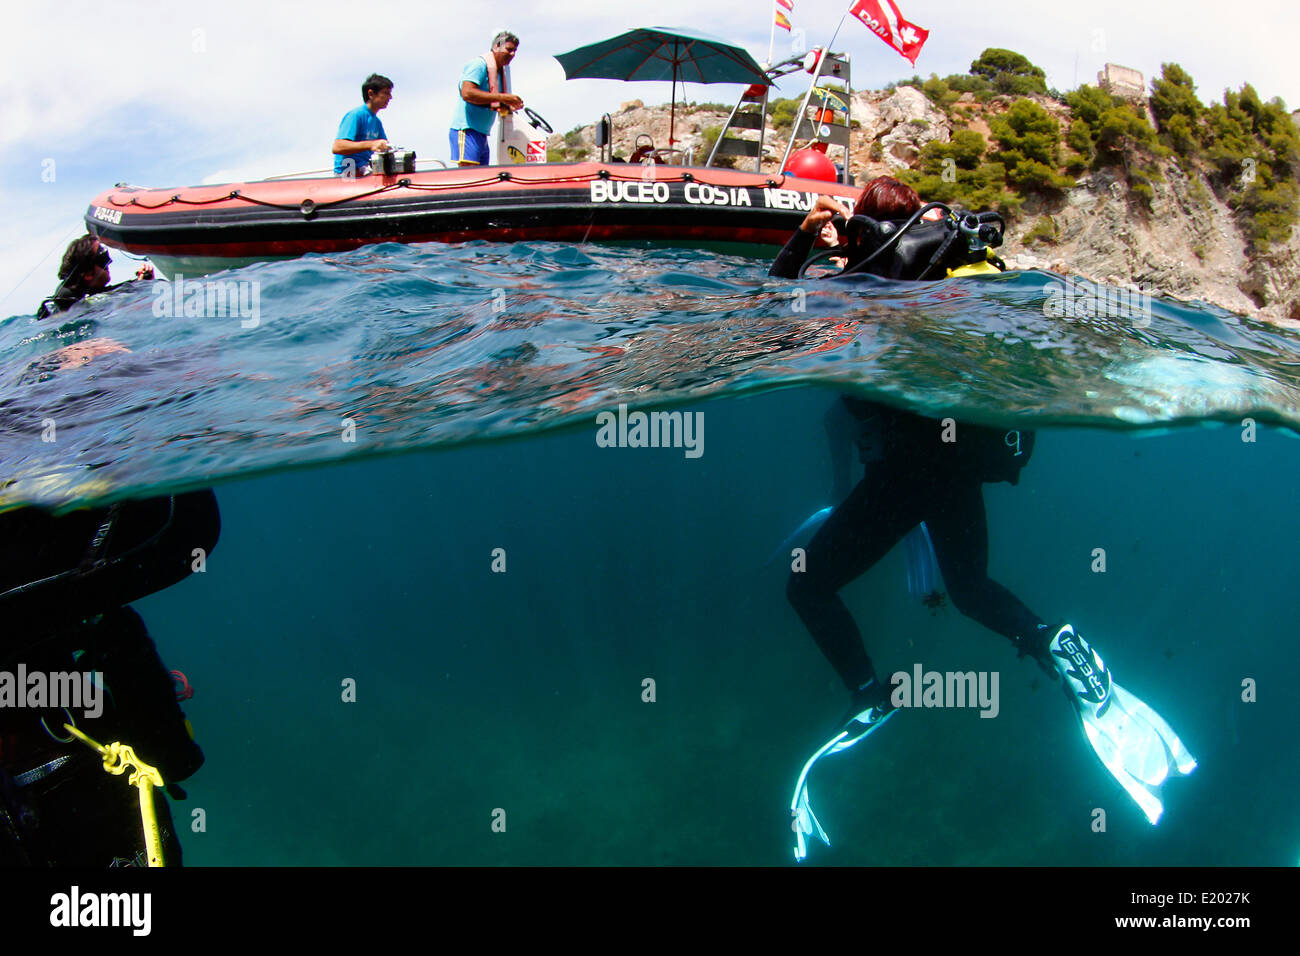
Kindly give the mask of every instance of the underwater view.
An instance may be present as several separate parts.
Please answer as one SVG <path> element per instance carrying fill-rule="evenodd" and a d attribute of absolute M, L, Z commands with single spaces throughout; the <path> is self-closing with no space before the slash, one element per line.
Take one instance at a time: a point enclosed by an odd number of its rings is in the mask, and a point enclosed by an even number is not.
<path fill-rule="evenodd" d="M 167 667 L 183 672 L 194 694 L 181 704 L 206 759 L 171 806 L 188 865 L 790 865 L 806 837 L 806 865 L 1294 866 L 1300 856 L 1300 753 L 1292 734 L 1300 446 L 1300 334 L 1206 304 L 1143 296 L 1037 271 L 916 284 L 865 276 L 835 282 L 768 278 L 766 260 L 675 249 L 478 243 L 372 246 L 122 289 L 43 322 L 17 315 L 0 325 L 0 456 L 6 464 L 0 507 L 69 516 L 122 501 L 214 490 L 221 535 L 178 582 L 133 602 Z M 799 803 L 801 770 L 842 724 L 851 693 L 801 618 L 798 576 L 819 553 L 806 519 L 843 502 L 828 444 L 827 412 L 845 397 L 955 428 L 997 430 L 1017 456 L 1018 480 L 985 483 L 989 575 L 1054 630 L 1066 622 L 1102 657 L 1112 678 L 1172 726 L 1196 767 L 1145 781 L 1157 800 L 1127 792 L 1056 681 L 1022 650 L 972 617 L 955 582 L 917 565 L 909 538 L 839 591 L 879 677 L 978 674 L 979 703 L 904 696 L 878 736 L 816 762 Z M 860 506 L 889 513 L 910 491 L 882 492 L 868 482 Z"/>

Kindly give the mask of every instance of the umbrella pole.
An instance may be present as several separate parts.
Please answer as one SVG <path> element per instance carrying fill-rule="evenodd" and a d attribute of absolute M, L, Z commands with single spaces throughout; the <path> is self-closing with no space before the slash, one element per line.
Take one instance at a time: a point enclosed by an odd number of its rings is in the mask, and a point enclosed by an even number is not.
<path fill-rule="evenodd" d="M 677 74 L 676 49 L 674 55 L 673 73 L 670 112 L 670 135 L 668 147 L 671 150 L 674 144 L 675 114 L 675 86 Z"/>

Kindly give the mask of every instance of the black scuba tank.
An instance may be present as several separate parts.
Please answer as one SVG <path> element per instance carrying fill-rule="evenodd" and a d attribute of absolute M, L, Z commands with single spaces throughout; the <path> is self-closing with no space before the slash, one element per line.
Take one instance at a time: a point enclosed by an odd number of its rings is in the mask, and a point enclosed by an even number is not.
<path fill-rule="evenodd" d="M 869 467 L 881 463 L 903 466 L 923 472 L 943 471 L 955 475 L 967 475 L 983 483 L 1007 482 L 1015 486 L 1034 449 L 1035 433 L 1031 431 L 953 422 L 951 426 L 951 441 L 946 440 L 950 431 L 944 420 L 929 418 L 881 403 L 844 396 L 843 401 L 858 423 L 858 446 L 862 462 Z"/>
<path fill-rule="evenodd" d="M 9 635 L 43 631 L 121 606 L 177 583 L 191 573 L 196 548 L 210 555 L 220 535 L 220 517 L 214 494 L 207 490 L 120 503 L 104 508 L 80 510 L 57 516 L 37 507 L 25 507 L 0 514 L 0 591 L 0 613 Z"/>
<path fill-rule="evenodd" d="M 990 249 L 1002 245 L 1004 223 L 996 212 L 973 214 L 935 204 L 935 208 L 946 209 L 943 220 L 924 221 L 914 216 L 908 220 L 876 220 L 864 215 L 855 215 L 845 224 L 849 250 L 845 273 L 864 272 L 890 279 L 910 281 L 945 278 L 948 270 L 988 260 Z"/>

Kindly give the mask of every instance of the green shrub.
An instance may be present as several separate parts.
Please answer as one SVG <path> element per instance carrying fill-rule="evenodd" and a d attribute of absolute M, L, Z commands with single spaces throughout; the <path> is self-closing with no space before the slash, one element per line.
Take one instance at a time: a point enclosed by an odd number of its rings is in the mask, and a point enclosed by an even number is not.
<path fill-rule="evenodd" d="M 557 147 L 547 147 L 547 163 L 559 163 L 582 162 L 590 159 L 587 149 L 579 145 L 576 149 L 567 146 Z"/>
<path fill-rule="evenodd" d="M 1223 104 L 1212 103 L 1204 113 L 1205 156 L 1214 172 L 1218 188 L 1229 194 L 1229 202 L 1243 217 L 1243 225 L 1253 250 L 1264 252 L 1273 242 L 1285 242 L 1300 214 L 1300 188 L 1296 181 L 1300 166 L 1300 134 L 1281 100 L 1262 101 L 1248 83 L 1237 93 L 1225 92 Z"/>
<path fill-rule="evenodd" d="M 724 128 L 721 124 L 705 128 L 701 134 L 702 143 L 698 151 L 701 163 L 707 160 Z M 737 157 L 730 155 L 718 155 L 714 161 L 714 166 L 720 168 L 734 168 Z"/>
<path fill-rule="evenodd" d="M 993 136 L 1007 157 L 1004 161 L 1011 169 L 1021 158 L 1035 160 L 1047 165 L 1055 166 L 1058 158 L 1059 124 L 1042 106 L 1027 98 L 1016 99 L 1007 113 L 990 118 L 989 125 Z"/>
<path fill-rule="evenodd" d="M 988 48 L 971 64 L 970 73 L 987 79 L 993 90 L 1000 93 L 1023 96 L 1032 93 L 1046 94 L 1045 72 L 1022 55 L 1006 49 Z"/>
<path fill-rule="evenodd" d="M 1189 176 L 1189 184 L 1188 191 L 1193 203 L 1200 207 L 1208 206 L 1211 200 L 1210 195 L 1203 184 L 1199 176 L 1194 173 Z"/>
<path fill-rule="evenodd" d="M 955 132 L 947 146 L 949 151 L 948 155 L 954 159 L 958 167 L 968 169 L 976 169 L 987 151 L 987 145 L 984 138 L 979 132 L 968 129 L 962 129 Z"/>
<path fill-rule="evenodd" d="M 1073 116 L 1066 143 L 1083 159 L 1089 157 L 1093 168 L 1122 166 L 1130 192 L 1142 206 L 1149 209 L 1154 197 L 1153 183 L 1163 178 L 1153 160 L 1170 155 L 1170 149 L 1161 143 L 1142 108 L 1129 101 L 1093 86 L 1085 85 L 1067 95 L 1066 99 Z"/>
<path fill-rule="evenodd" d="M 972 74 L 954 74 L 945 78 L 943 82 L 953 91 L 959 94 L 968 92 L 975 93 L 992 91 L 992 85 L 986 76 Z"/>
<path fill-rule="evenodd" d="M 996 209 L 1010 218 L 1015 215 L 1024 201 L 1022 197 L 1006 188 L 1007 175 L 1005 167 L 999 162 L 984 162 L 972 167 L 961 165 L 974 149 L 969 140 L 965 147 L 955 147 L 959 151 L 964 150 L 960 159 L 954 153 L 954 144 L 934 142 L 927 144 L 922 150 L 921 169 L 906 170 L 898 174 L 899 179 L 911 186 L 927 201 L 936 200 L 973 210 Z M 982 146 L 983 138 L 972 131 L 965 131 L 977 137 Z M 943 160 L 953 160 L 947 165 Z"/>
<path fill-rule="evenodd" d="M 1081 119 L 1072 119 L 1066 139 L 1068 147 L 1076 153 L 1084 157 L 1087 162 L 1091 162 L 1094 155 L 1093 140 L 1093 135 L 1087 123 Z"/>
<path fill-rule="evenodd" d="M 930 78 L 921 85 L 921 90 L 936 107 L 947 113 L 960 96 L 960 92 L 952 89 L 946 81 L 938 78 L 936 74 L 931 74 Z"/>
<path fill-rule="evenodd" d="M 1023 190 L 1037 191 L 1041 192 L 1067 189 L 1074 185 L 1074 181 L 1071 177 L 1060 174 L 1052 167 L 1032 159 L 1020 161 L 1014 169 L 1008 170 L 1007 181 Z"/>
<path fill-rule="evenodd" d="M 1051 216 L 1042 216 L 1031 230 L 1024 235 L 1022 243 L 1026 245 L 1041 243 L 1056 245 L 1060 240 L 1059 229 Z"/>
<path fill-rule="evenodd" d="M 1190 75 L 1176 63 L 1162 64 L 1162 77 L 1152 81 L 1152 94 L 1150 102 L 1162 139 L 1179 157 L 1189 159 L 1196 157 L 1200 151 L 1201 131 L 1201 119 L 1205 110 L 1195 92 L 1195 86 Z"/>
<path fill-rule="evenodd" d="M 1072 177 L 1077 177 L 1088 169 L 1090 162 L 1090 157 L 1075 151 L 1071 149 L 1067 149 L 1062 157 L 1062 164 L 1067 173 Z"/>
<path fill-rule="evenodd" d="M 1155 131 L 1143 113 L 1131 103 L 1122 101 L 1103 113 L 1098 126 L 1094 132 L 1094 148 L 1099 156 L 1107 156 L 1115 160 L 1141 152 L 1167 157 L 1169 151 L 1159 143 Z"/>
<path fill-rule="evenodd" d="M 1082 122 L 1087 130 L 1094 131 L 1100 122 L 1101 115 L 1107 110 L 1122 102 L 1120 98 L 1114 96 L 1095 86 L 1085 84 L 1067 95 L 1066 99 L 1075 120 Z"/>
<path fill-rule="evenodd" d="M 788 135 L 793 128 L 796 115 L 803 98 L 784 98 L 775 100 L 769 103 L 770 116 L 773 127 L 778 131 Z"/>
<path fill-rule="evenodd" d="M 1015 101 L 1006 113 L 992 118 L 989 125 L 999 149 L 997 159 L 1005 166 L 1007 182 L 1023 190 L 1038 191 L 1063 190 L 1073 185 L 1073 179 L 1058 173 L 1060 131 L 1058 122 L 1041 106 L 1026 97 Z"/>
<path fill-rule="evenodd" d="M 950 142 L 931 141 L 923 146 L 921 152 L 921 169 L 924 173 L 932 175 L 942 175 L 944 169 L 949 167 L 947 160 L 952 160 L 952 167 L 969 171 L 977 169 L 986 151 L 986 144 L 982 135 L 972 130 L 959 130 Z"/>

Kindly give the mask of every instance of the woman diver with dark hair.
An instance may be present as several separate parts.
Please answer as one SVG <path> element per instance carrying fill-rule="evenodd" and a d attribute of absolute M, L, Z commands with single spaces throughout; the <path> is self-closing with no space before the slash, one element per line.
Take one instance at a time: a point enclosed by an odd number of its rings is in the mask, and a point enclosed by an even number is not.
<path fill-rule="evenodd" d="M 850 717 L 888 697 L 887 686 L 878 679 L 853 619 L 837 592 L 876 564 L 907 533 L 922 522 L 927 525 L 952 603 L 962 612 L 1041 657 L 1046 648 L 1030 642 L 1046 624 L 1009 591 L 987 576 L 987 534 L 981 484 L 993 481 L 1017 482 L 1034 449 L 1034 433 L 954 423 L 946 430 L 943 423 L 878 403 L 842 396 L 827 414 L 838 505 L 808 548 L 808 570 L 791 574 L 787 590 L 790 601 L 853 697 Z M 884 222 L 904 221 L 923 207 L 919 196 L 903 182 L 880 176 L 865 187 L 853 213 Z M 774 263 L 770 275 L 795 278 L 823 225 L 843 209 L 832 200 L 823 200 L 808 216 Z M 849 491 L 849 451 L 855 441 L 867 475 Z"/>
<path fill-rule="evenodd" d="M 996 482 L 1016 483 L 1036 444 L 1034 432 L 931 419 L 884 404 L 846 395 L 838 398 L 825 419 L 835 477 L 834 507 L 807 547 L 801 569 L 791 571 L 787 585 L 788 599 L 851 696 L 840 730 L 804 766 L 791 807 L 798 839 L 796 859 L 806 855 L 804 836 L 814 831 L 829 844 L 808 803 L 806 780 L 813 764 L 825 753 L 842 752 L 870 734 L 896 713 L 895 697 L 866 652 L 860 632 L 838 591 L 873 567 L 914 528 L 923 526 L 952 602 L 966 616 L 1011 640 L 1020 656 L 1032 656 L 1049 674 L 1060 677 L 1100 758 L 1154 823 L 1162 810 L 1157 788 L 1170 771 L 1188 773 L 1196 764 L 1160 717 L 1113 682 L 1096 652 L 1067 624 L 1051 627 L 988 573 L 988 532 L 982 484 Z M 1000 244 L 1000 218 L 997 234 L 979 231 L 997 217 L 958 215 L 937 204 L 924 205 L 913 189 L 894 179 L 882 176 L 867 184 L 848 224 L 847 273 L 866 272 L 903 281 L 956 274 L 1000 271 L 984 263 L 998 262 L 986 246 Z M 773 277 L 797 278 L 824 226 L 844 208 L 823 195 L 769 270 Z M 851 447 L 856 443 L 866 474 L 850 491 Z M 966 241 L 973 237 L 993 240 L 986 243 Z"/>

